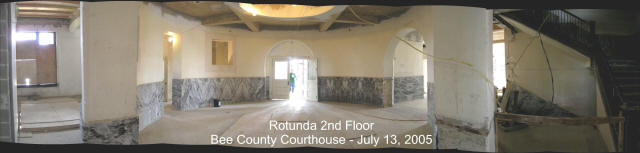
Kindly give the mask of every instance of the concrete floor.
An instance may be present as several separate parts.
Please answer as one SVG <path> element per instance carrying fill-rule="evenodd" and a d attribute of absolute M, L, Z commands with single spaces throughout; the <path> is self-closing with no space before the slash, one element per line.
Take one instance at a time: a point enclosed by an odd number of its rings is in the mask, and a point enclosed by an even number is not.
<path fill-rule="evenodd" d="M 310 102 L 300 99 L 294 100 L 256 102 L 225 105 L 219 108 L 205 108 L 189 111 L 175 111 L 167 107 L 162 118 L 148 126 L 140 132 L 140 143 L 145 144 L 161 143 L 180 144 L 210 144 L 212 134 L 228 137 L 233 137 L 234 141 L 237 135 L 243 134 L 247 136 L 279 136 L 285 133 L 291 137 L 313 135 L 320 137 L 329 136 L 343 136 L 347 139 L 358 139 L 343 145 L 286 145 L 278 143 L 273 147 L 298 147 L 305 146 L 335 148 L 375 148 L 371 145 L 354 144 L 359 140 L 360 135 L 375 135 L 381 138 L 379 144 L 376 148 L 385 147 L 416 148 L 430 149 L 433 145 L 387 145 L 382 142 L 385 134 L 396 134 L 399 142 L 405 142 L 404 134 L 432 134 L 431 127 L 427 122 L 427 106 L 425 100 L 419 100 L 401 103 L 389 108 L 380 108 L 364 105 L 339 103 L 335 102 Z M 319 130 L 321 120 L 334 121 L 342 120 L 344 126 L 344 120 L 352 120 L 375 123 L 373 130 L 369 131 L 347 131 L 343 130 L 329 131 L 285 131 L 269 130 L 268 124 L 269 120 L 296 122 L 309 120 L 318 123 Z M 269 145 L 244 145 L 234 144 L 230 146 L 257 147 L 272 147 Z"/>
<path fill-rule="evenodd" d="M 79 97 L 54 97 L 50 98 L 45 98 L 34 100 L 26 98 L 20 98 L 21 119 L 20 117 L 21 128 L 19 134 L 19 142 L 22 143 L 47 144 L 65 144 L 82 143 L 81 133 L 79 128 L 80 120 L 80 111 L 81 105 Z"/>
<path fill-rule="evenodd" d="M 38 132 L 26 132 L 28 133 L 21 132 L 20 135 L 19 139 L 19 143 L 38 144 L 76 144 L 83 143 L 80 128 L 76 128 L 74 129 L 62 130 L 58 131 Z"/>
<path fill-rule="evenodd" d="M 57 97 L 55 98 L 50 98 L 34 100 L 28 100 L 20 101 L 21 107 L 21 123 L 25 124 L 29 124 L 49 122 L 65 121 L 72 120 L 80 120 L 80 110 L 81 104 L 79 99 L 68 97 Z"/>

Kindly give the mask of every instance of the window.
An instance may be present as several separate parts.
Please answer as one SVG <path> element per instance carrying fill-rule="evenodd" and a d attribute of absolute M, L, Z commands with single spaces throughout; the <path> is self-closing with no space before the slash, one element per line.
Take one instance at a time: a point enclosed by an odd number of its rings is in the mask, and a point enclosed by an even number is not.
<path fill-rule="evenodd" d="M 232 61 L 233 53 L 232 55 L 231 43 L 230 41 L 226 41 L 214 40 L 212 43 L 212 61 L 211 65 L 231 65 Z"/>
<path fill-rule="evenodd" d="M 32 87 L 53 86 L 57 85 L 57 73 L 56 54 L 55 33 L 51 32 L 19 32 L 15 34 L 16 44 L 16 71 L 18 87 Z"/>
<path fill-rule="evenodd" d="M 507 80 L 506 79 L 505 58 L 505 54 L 504 29 L 498 29 L 493 31 L 493 47 L 492 45 L 493 52 L 493 79 L 494 84 L 498 89 L 497 91 L 499 92 L 496 94 L 500 96 L 505 92 L 501 90 L 506 87 Z"/>
<path fill-rule="evenodd" d="M 279 80 L 288 79 L 288 70 L 287 72 L 288 66 L 288 62 L 286 61 L 276 61 L 274 66 L 275 72 L 274 72 L 275 74 L 274 79 Z"/>

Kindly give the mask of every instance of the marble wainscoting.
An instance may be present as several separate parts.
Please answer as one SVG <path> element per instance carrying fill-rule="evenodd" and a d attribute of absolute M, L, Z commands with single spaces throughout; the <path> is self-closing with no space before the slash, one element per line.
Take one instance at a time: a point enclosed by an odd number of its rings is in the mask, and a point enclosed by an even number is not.
<path fill-rule="evenodd" d="M 435 112 L 434 89 L 434 83 L 432 82 L 427 82 L 427 94 L 428 114 L 428 122 L 435 126 L 436 122 L 435 116 Z"/>
<path fill-rule="evenodd" d="M 139 120 L 139 126 L 140 130 L 144 129 L 148 125 L 156 121 L 161 118 L 164 112 L 164 82 L 154 82 L 150 83 L 142 84 L 137 86 L 137 109 Z"/>
<path fill-rule="evenodd" d="M 384 97 L 383 90 L 383 82 L 384 78 L 362 77 L 318 77 L 318 101 L 331 101 L 351 103 L 358 104 L 368 104 L 383 107 L 384 105 L 383 101 Z"/>
<path fill-rule="evenodd" d="M 394 77 L 393 82 L 394 80 L 393 89 L 394 103 L 398 103 L 418 99 L 423 99 L 425 94 L 424 89 L 424 77 L 422 76 L 407 76 L 405 77 Z"/>
<path fill-rule="evenodd" d="M 138 121 L 138 117 L 124 119 L 98 123 L 82 124 L 82 130 L 83 142 L 91 144 L 114 144 L 123 145 L 138 144 L 139 134 Z"/>
<path fill-rule="evenodd" d="M 181 79 L 174 79 L 172 87 L 172 108 L 178 110 L 187 110 L 196 109 L 202 107 L 209 107 L 211 104 L 214 98 L 221 99 L 228 99 L 232 101 L 225 101 L 222 103 L 229 103 L 247 101 L 259 101 L 268 99 L 268 91 L 267 82 L 268 78 L 264 77 L 231 77 L 227 78 L 203 78 Z"/>

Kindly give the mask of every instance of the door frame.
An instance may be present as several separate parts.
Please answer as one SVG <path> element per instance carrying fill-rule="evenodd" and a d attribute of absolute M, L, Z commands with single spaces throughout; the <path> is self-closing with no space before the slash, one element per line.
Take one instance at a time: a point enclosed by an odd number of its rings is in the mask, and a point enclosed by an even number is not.
<path fill-rule="evenodd" d="M 287 84 L 289 85 L 288 83 L 290 66 L 290 59 L 289 57 L 273 56 L 275 57 L 271 57 L 271 58 L 269 66 L 270 67 L 269 72 L 271 74 L 269 78 L 269 90 L 271 91 L 269 96 L 271 100 L 272 99 L 284 99 L 282 98 L 280 97 L 274 98 L 275 88 L 275 84 L 271 83 L 274 82 L 275 82 L 275 65 L 276 61 L 287 61 Z M 285 99 L 289 99 L 290 98 L 288 94 Z M 289 92 L 286 93 L 289 94 Z"/>
<path fill-rule="evenodd" d="M 315 59 L 316 63 L 318 60 L 313 51 L 307 44 L 299 40 L 286 39 L 276 43 L 270 48 L 265 56 L 264 73 L 266 77 L 265 85 L 268 89 L 266 95 L 269 97 L 266 99 L 273 99 L 272 96 L 273 93 L 271 81 L 274 77 L 273 70 L 273 61 L 274 57 L 285 57 L 290 58 L 307 59 L 307 60 L 311 59 Z M 297 50 L 293 53 L 291 52 L 283 54 L 279 53 L 281 47 L 287 43 L 297 43 L 301 50 Z M 318 65 L 316 64 L 316 75 L 320 75 L 317 70 Z M 282 48 L 285 49 L 287 48 Z"/>

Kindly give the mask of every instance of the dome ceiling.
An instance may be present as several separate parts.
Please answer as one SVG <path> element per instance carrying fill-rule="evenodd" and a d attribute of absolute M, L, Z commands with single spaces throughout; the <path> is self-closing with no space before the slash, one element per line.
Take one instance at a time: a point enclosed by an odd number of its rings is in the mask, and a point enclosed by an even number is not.
<path fill-rule="evenodd" d="M 184 1 L 182 2 L 163 2 L 162 6 L 182 14 L 200 19 L 203 25 L 212 26 L 221 26 L 248 29 L 252 31 L 260 31 L 261 29 L 280 30 L 303 29 L 317 29 L 320 31 L 324 31 L 352 25 L 372 25 L 380 23 L 380 21 L 401 15 L 409 9 L 409 7 L 375 6 L 361 5 L 312 6 L 284 4 L 254 4 L 223 2 L 212 2 Z"/>

